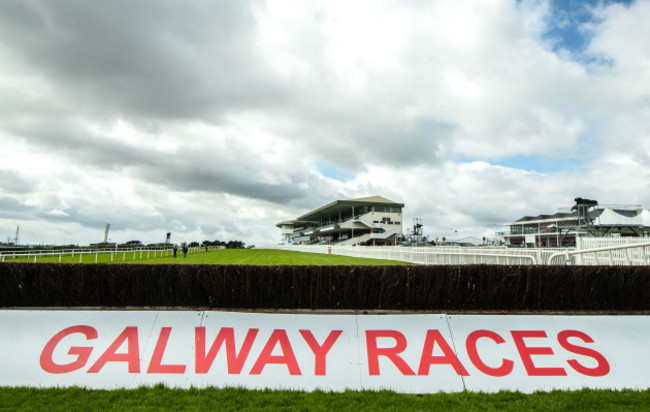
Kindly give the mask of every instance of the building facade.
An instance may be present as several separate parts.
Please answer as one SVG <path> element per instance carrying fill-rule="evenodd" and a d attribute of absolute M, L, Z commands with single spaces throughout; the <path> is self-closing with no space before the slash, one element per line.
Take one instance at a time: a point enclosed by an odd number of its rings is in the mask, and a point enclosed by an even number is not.
<path fill-rule="evenodd" d="M 394 245 L 401 241 L 402 235 L 402 210 L 405 204 L 395 202 L 380 196 L 371 196 L 362 198 L 346 200 L 337 200 L 292 220 L 288 220 L 275 225 L 281 229 L 282 244 L 321 244 L 354 245 Z"/>
<path fill-rule="evenodd" d="M 572 209 L 563 211 L 550 215 L 526 216 L 514 222 L 506 223 L 510 230 L 506 232 L 498 232 L 497 236 L 502 237 L 505 244 L 509 246 L 548 247 L 567 247 L 576 246 L 576 237 L 645 237 L 650 236 L 650 210 L 644 209 L 639 205 L 604 205 L 600 206 L 596 203 L 577 203 Z"/>

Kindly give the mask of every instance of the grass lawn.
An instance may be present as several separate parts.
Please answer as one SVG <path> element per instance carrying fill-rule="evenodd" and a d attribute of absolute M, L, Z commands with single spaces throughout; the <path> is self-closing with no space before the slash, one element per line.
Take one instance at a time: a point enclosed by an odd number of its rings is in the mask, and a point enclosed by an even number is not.
<path fill-rule="evenodd" d="M 623 391 L 595 390 L 539 392 L 532 394 L 524 394 L 516 392 L 502 392 L 494 394 L 472 393 L 410 395 L 392 392 L 348 391 L 340 393 L 317 391 L 311 393 L 294 391 L 253 391 L 238 388 L 174 389 L 156 386 L 149 388 L 140 388 L 132 390 L 89 390 L 78 388 L 62 389 L 0 388 L 0 410 L 22 411 L 182 411 L 261 411 L 265 410 L 342 411 L 481 411 L 637 411 L 650 410 L 650 390 L 640 391 Z"/>
<path fill-rule="evenodd" d="M 405 265 L 410 263 L 396 261 L 350 257 L 312 253 L 267 249 L 225 249 L 204 251 L 200 248 L 198 252 L 189 253 L 185 259 L 179 251 L 177 258 L 173 258 L 172 251 L 142 252 L 128 252 L 75 255 L 37 257 L 36 262 L 43 263 L 48 262 L 53 263 L 61 261 L 61 263 L 112 263 L 175 264 L 231 264 L 254 265 Z M 17 259 L 5 258 L 5 262 L 34 262 L 34 257 Z"/>

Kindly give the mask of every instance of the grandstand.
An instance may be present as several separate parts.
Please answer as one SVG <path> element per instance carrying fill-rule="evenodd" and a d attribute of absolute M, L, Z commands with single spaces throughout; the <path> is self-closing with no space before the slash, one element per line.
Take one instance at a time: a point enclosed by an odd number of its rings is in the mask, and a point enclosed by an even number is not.
<path fill-rule="evenodd" d="M 514 222 L 505 223 L 510 227 L 510 231 L 496 233 L 503 238 L 506 245 L 511 246 L 556 247 L 575 247 L 579 237 L 625 237 L 644 238 L 650 236 L 650 210 L 644 209 L 639 205 L 599 205 L 597 201 L 587 199 L 575 198 L 576 204 L 569 210 L 562 209 L 557 213 L 550 215 L 526 216 Z"/>
<path fill-rule="evenodd" d="M 334 244 L 343 246 L 366 245 L 395 245 L 402 237 L 402 209 L 405 204 L 395 202 L 380 196 L 373 196 L 346 200 L 337 200 L 305 214 L 295 219 L 281 222 L 275 225 L 282 230 L 281 244 Z"/>

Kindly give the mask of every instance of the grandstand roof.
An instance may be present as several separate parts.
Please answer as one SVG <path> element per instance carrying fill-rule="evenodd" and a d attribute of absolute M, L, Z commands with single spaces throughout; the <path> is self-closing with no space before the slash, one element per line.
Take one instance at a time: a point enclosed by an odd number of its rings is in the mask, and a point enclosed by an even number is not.
<path fill-rule="evenodd" d="M 643 216 L 650 216 L 650 211 L 638 210 L 623 210 L 607 208 L 597 208 L 588 212 L 589 217 L 593 219 L 597 219 L 597 224 L 603 226 L 614 225 L 612 226 L 623 225 L 643 225 L 645 221 Z M 570 220 L 574 220 L 578 218 L 577 211 L 567 213 L 561 212 L 551 215 L 526 216 L 521 218 L 514 222 L 508 223 L 506 225 L 543 223 L 551 221 Z"/>
<path fill-rule="evenodd" d="M 340 211 L 344 211 L 348 212 L 352 207 L 359 207 L 376 205 L 391 206 L 399 208 L 403 208 L 405 204 L 396 202 L 380 196 L 369 196 L 360 198 L 345 200 L 337 200 L 307 213 L 290 222 L 294 224 L 304 222 L 313 222 L 318 221 L 323 217 L 327 217 L 333 215 L 337 215 Z M 283 222 L 275 225 L 279 227 L 288 222 Z"/>

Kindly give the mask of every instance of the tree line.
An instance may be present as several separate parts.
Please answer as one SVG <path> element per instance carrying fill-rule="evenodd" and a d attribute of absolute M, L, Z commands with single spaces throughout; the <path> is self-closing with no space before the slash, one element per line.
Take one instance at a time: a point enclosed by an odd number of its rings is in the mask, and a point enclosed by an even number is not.
<path fill-rule="evenodd" d="M 223 247 L 227 249 L 243 249 L 247 247 L 244 242 L 237 240 L 231 240 L 227 242 L 218 240 L 211 241 L 209 240 L 205 240 L 200 243 L 196 241 L 189 242 L 187 247 L 201 247 L 205 246 L 214 247 Z M 169 246 L 169 244 L 165 243 L 148 244 L 148 245 L 143 244 L 140 240 L 132 240 L 118 245 L 116 246 L 121 247 L 127 248 L 148 247 L 152 247 Z M 250 248 L 255 246 L 249 246 Z"/>

